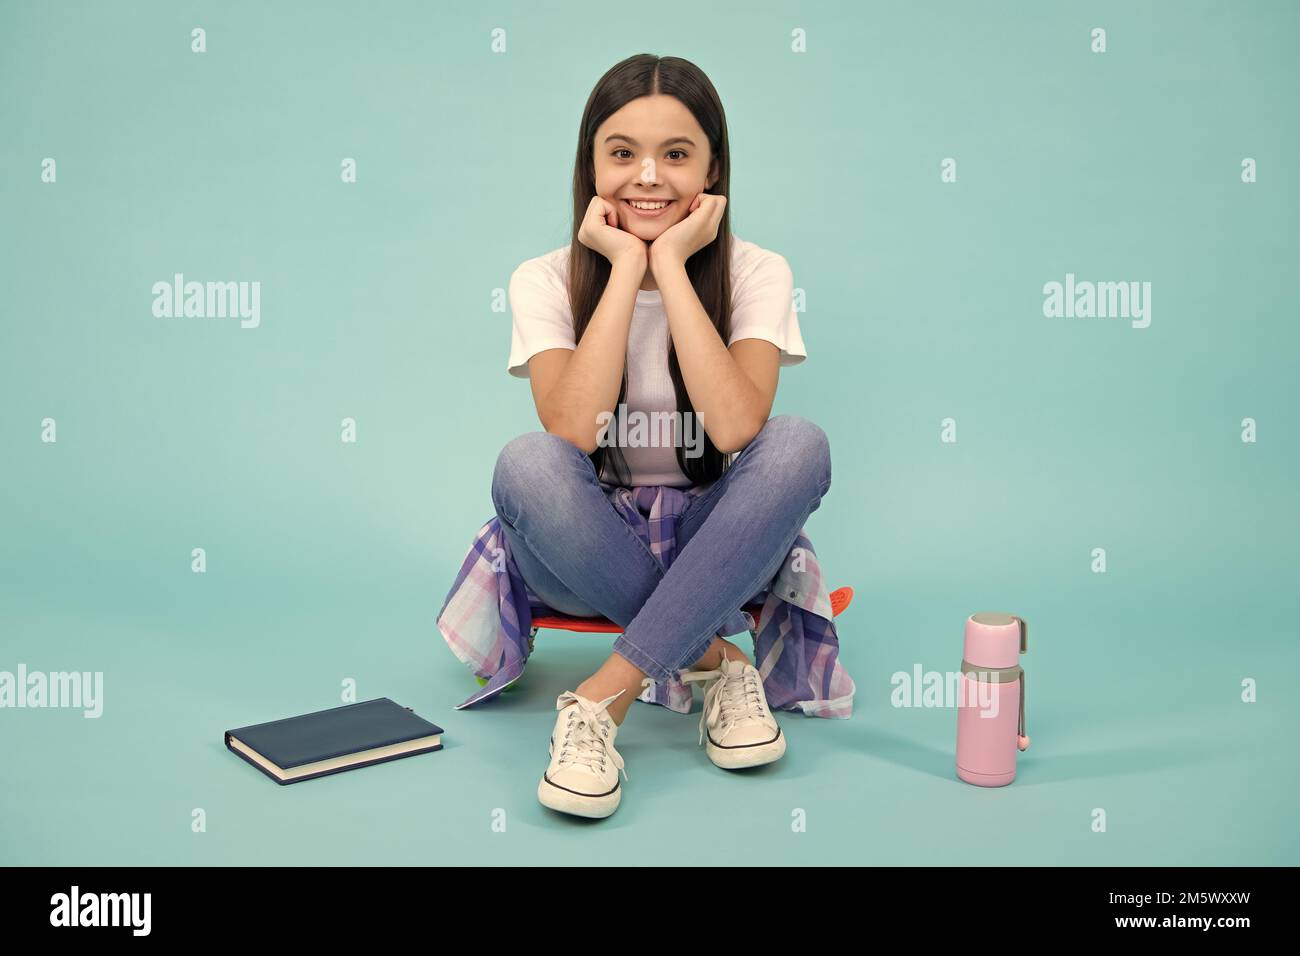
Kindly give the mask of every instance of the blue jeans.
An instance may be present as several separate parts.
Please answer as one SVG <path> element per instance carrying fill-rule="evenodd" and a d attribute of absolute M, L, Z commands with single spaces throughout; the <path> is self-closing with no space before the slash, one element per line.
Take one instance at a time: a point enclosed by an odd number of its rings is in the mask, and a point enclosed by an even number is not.
<path fill-rule="evenodd" d="M 569 441 L 541 430 L 522 434 L 508 442 L 499 454 L 492 479 L 492 499 L 519 572 L 535 594 L 554 610 L 577 616 L 603 616 L 624 627 L 612 649 L 653 679 L 664 682 L 705 655 L 719 629 L 745 602 L 768 586 L 782 565 L 809 515 L 817 509 L 831 482 L 829 443 L 823 429 L 805 418 L 782 414 L 769 420 L 720 477 L 689 503 L 676 528 L 677 556 L 666 572 L 646 545 L 624 521 L 603 492 L 590 457 Z"/>

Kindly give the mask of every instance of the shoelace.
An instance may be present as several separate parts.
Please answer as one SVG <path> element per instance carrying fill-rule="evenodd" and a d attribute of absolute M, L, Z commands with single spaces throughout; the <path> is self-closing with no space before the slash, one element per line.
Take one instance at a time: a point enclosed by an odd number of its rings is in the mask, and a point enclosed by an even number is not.
<path fill-rule="evenodd" d="M 570 691 L 564 691 L 557 702 L 557 709 L 565 709 L 569 701 L 574 701 L 569 710 L 567 728 L 560 746 L 559 767 L 582 766 L 597 777 L 603 772 L 607 756 L 623 774 L 624 780 L 628 779 L 623 760 L 609 740 L 609 729 L 606 722 L 613 723 L 606 710 L 608 705 L 625 691 L 621 691 L 597 703 L 585 699 Z"/>
<path fill-rule="evenodd" d="M 680 679 L 683 683 L 694 681 L 711 681 L 706 687 L 703 711 L 700 722 L 699 744 L 702 745 L 708 723 L 716 722 L 721 714 L 722 724 L 717 742 L 722 743 L 733 729 L 745 720 L 757 719 L 766 725 L 770 723 L 764 709 L 757 670 L 751 666 L 747 667 L 739 674 L 726 674 L 720 665 L 718 669 L 707 671 L 689 671 L 681 674 Z"/>

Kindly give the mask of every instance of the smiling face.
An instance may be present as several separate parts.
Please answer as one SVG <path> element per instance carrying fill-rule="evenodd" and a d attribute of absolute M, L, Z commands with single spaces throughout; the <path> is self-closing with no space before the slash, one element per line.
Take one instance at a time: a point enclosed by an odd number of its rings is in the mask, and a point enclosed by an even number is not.
<path fill-rule="evenodd" d="M 694 196 L 716 183 L 717 175 L 707 136 L 684 104 L 675 97 L 659 94 L 631 100 L 602 123 L 595 134 L 593 159 L 597 194 L 617 207 L 619 227 L 647 241 L 652 241 L 669 227 L 685 218 Z M 635 207 L 629 199 L 650 200 L 642 210 Z"/>

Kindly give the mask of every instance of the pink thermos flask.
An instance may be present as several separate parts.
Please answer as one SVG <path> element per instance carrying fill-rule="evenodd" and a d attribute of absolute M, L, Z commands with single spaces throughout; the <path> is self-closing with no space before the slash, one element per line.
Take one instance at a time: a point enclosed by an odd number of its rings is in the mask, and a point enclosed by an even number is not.
<path fill-rule="evenodd" d="M 1024 672 L 1019 663 L 1019 654 L 1027 652 L 1027 623 L 1019 617 L 1000 613 L 975 613 L 965 623 L 964 653 L 959 684 L 956 759 L 957 776 L 962 780 L 980 786 L 992 787 L 1008 785 L 1015 779 L 1017 752 L 1028 747 L 1029 739 L 1025 734 L 1024 711 Z"/>

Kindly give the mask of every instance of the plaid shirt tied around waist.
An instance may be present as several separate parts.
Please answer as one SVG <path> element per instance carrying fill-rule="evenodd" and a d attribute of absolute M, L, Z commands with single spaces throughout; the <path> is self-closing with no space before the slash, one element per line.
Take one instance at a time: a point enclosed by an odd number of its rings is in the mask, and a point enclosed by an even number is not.
<path fill-rule="evenodd" d="M 809 717 L 850 718 L 855 685 L 839 661 L 839 646 L 828 590 L 810 540 L 801 530 L 776 576 L 745 605 L 763 602 L 757 623 L 749 612 L 738 609 L 718 632 L 725 636 L 754 631 L 754 657 L 771 710 L 801 711 Z M 521 676 L 529 654 L 529 636 L 534 616 L 557 614 L 532 593 L 517 569 L 498 517 L 492 516 L 477 533 L 437 617 L 437 626 L 451 650 L 477 676 L 489 681 L 456 707 L 458 711 L 493 697 Z M 678 518 L 703 487 L 677 488 L 665 485 L 625 487 L 601 482 L 601 487 L 615 509 L 667 570 L 677 554 L 675 531 Z M 683 713 L 692 711 L 693 688 L 675 677 L 667 682 L 653 681 L 638 699 Z"/>

